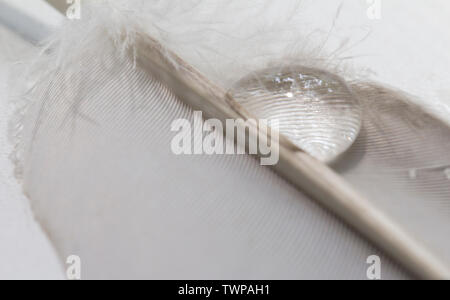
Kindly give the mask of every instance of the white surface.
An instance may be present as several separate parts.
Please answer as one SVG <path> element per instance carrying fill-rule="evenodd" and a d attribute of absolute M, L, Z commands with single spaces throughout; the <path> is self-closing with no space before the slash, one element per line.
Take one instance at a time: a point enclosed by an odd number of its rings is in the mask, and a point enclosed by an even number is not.
<path fill-rule="evenodd" d="M 36 43 L 46 38 L 51 31 L 59 25 L 63 16 L 45 1 L 39 0 L 32 1 L 28 0 L 0 0 L 0 24 L 4 25 L 27 39 Z"/>
<path fill-rule="evenodd" d="M 22 14 L 34 19 L 40 23 L 46 26 L 51 27 L 56 27 L 60 24 L 60 20 L 62 16 L 51 6 L 45 1 L 39 0 L 0 0 L 3 3 L 9 6 L 22 13 Z"/>
<path fill-rule="evenodd" d="M 355 30 L 364 33 L 368 25 L 372 30 L 371 35 L 347 54 L 361 56 L 353 61 L 355 68 L 369 68 L 376 73 L 371 77 L 419 96 L 428 104 L 436 102 L 443 104 L 449 103 L 450 60 L 447 53 L 450 46 L 450 35 L 446 32 L 449 27 L 450 2 L 443 0 L 410 0 L 382 1 L 382 20 L 369 20 L 366 15 L 366 1 L 349 0 L 345 5 L 337 26 L 344 27 L 351 32 Z M 6 142 L 6 124 L 10 111 L 0 87 L 0 235 L 0 278 L 62 278 L 62 273 L 52 248 L 32 217 L 27 200 L 21 193 L 20 187 L 11 176 L 13 168 L 7 157 L 11 149 Z M 326 6 L 316 5 L 311 7 L 309 16 L 312 24 L 318 21 L 317 15 L 328 21 L 335 12 L 335 5 Z M 5 74 L 2 67 L 0 71 L 0 84 L 5 84 Z M 0 30 L 0 44 L 4 43 L 5 33 Z M 342 35 L 332 35 L 336 41 L 346 38 Z M 0 54 L 5 51 L 2 46 Z M 322 11 L 327 6 L 327 12 Z"/>
<path fill-rule="evenodd" d="M 342 32 L 355 33 L 360 32 L 360 36 L 369 33 L 367 38 L 344 54 L 355 58 L 350 61 L 358 70 L 368 68 L 373 74 L 369 77 L 373 79 L 418 97 L 422 104 L 436 112 L 443 118 L 450 121 L 449 113 L 450 99 L 450 36 L 449 32 L 450 24 L 450 2 L 446 0 L 381 0 L 381 20 L 370 20 L 364 12 L 367 7 L 366 1 L 354 0 L 346 0 L 341 15 L 337 24 L 337 30 L 346 29 Z"/>
<path fill-rule="evenodd" d="M 9 32 L 0 25 L 0 68 L 0 279 L 63 279 L 62 267 L 49 241 L 33 217 L 28 200 L 21 192 L 21 187 L 13 176 L 13 165 L 9 159 L 12 149 L 7 140 L 8 121 L 12 112 L 11 106 L 9 105 L 5 90 L 8 81 L 13 79 L 8 77 L 7 69 L 8 63 L 19 58 L 18 53 L 25 53 L 30 46 Z"/>

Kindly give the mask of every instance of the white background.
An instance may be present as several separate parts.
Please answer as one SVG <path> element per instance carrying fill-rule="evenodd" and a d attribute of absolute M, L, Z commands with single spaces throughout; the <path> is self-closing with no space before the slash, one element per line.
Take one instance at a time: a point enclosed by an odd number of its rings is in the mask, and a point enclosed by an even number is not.
<path fill-rule="evenodd" d="M 382 0 L 381 20 L 370 20 L 365 13 L 367 2 L 363 0 L 347 0 L 336 27 L 364 32 L 370 29 L 371 33 L 368 38 L 347 53 L 358 56 L 354 61 L 355 68 L 369 68 L 373 73 L 373 78 L 418 96 L 425 103 L 437 108 L 443 117 L 447 117 L 448 111 L 441 108 L 450 103 L 450 57 L 448 53 L 450 46 L 450 35 L 447 30 L 450 26 L 450 2 L 445 0 Z M 17 54 L 16 50 L 24 47 L 20 41 L 1 28 L 0 33 L 0 205 L 0 278 L 53 278 L 60 279 L 64 277 L 62 265 L 45 235 L 33 218 L 27 199 L 21 192 L 20 186 L 12 176 L 13 167 L 8 157 L 12 150 L 7 141 L 7 124 L 11 111 L 4 90 L 8 78 L 4 67 L 5 61 L 13 59 Z M 319 26 L 329 22 L 335 12 L 335 5 L 327 5 L 328 1 L 306 1 L 310 8 L 310 23 Z M 35 18 L 41 18 L 47 22 L 54 23 L 53 15 L 46 13 L 46 8 L 37 6 L 32 9 Z M 37 0 L 20 2 L 36 5 Z"/>

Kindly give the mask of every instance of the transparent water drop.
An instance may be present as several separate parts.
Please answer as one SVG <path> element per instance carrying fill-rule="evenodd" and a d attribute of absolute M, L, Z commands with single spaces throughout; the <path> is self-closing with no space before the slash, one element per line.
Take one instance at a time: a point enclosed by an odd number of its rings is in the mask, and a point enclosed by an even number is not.
<path fill-rule="evenodd" d="M 444 173 L 447 179 L 450 180 L 450 168 L 446 168 L 448 169 L 445 169 Z"/>
<path fill-rule="evenodd" d="M 341 78 L 331 73 L 316 69 L 299 66 L 292 66 L 278 69 L 266 69 L 250 74 L 235 84 L 231 92 L 236 101 L 255 117 L 261 119 L 272 120 L 277 119 L 279 123 L 279 130 L 297 146 L 314 157 L 324 162 L 332 162 L 343 153 L 354 143 L 361 129 L 362 109 L 358 100 Z"/>
<path fill-rule="evenodd" d="M 417 179 L 417 169 L 410 169 L 409 172 L 409 178 L 413 180 L 416 179 Z"/>

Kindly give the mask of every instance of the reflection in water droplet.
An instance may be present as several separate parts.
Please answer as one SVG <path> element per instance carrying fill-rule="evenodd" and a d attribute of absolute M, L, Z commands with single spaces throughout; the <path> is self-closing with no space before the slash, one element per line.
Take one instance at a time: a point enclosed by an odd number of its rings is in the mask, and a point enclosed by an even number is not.
<path fill-rule="evenodd" d="M 321 161 L 330 162 L 334 160 L 354 143 L 359 133 L 361 126 L 361 110 L 360 103 L 342 79 L 330 73 L 316 69 L 297 66 L 280 69 L 267 69 L 250 75 L 241 80 L 236 84 L 231 92 L 235 99 L 239 103 L 248 111 L 257 118 L 270 120 L 278 119 L 280 132 L 287 137 L 300 148 Z"/>
<path fill-rule="evenodd" d="M 450 180 L 450 168 L 446 168 L 448 169 L 445 169 L 444 173 L 445 173 L 447 179 Z"/>

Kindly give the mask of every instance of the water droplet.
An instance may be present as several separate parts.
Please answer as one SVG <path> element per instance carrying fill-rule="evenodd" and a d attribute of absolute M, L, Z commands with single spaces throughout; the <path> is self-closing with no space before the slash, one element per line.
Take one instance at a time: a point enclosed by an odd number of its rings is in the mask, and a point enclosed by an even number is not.
<path fill-rule="evenodd" d="M 445 169 L 444 173 L 447 179 L 450 180 L 450 168 L 446 168 L 448 169 Z"/>
<path fill-rule="evenodd" d="M 293 66 L 280 69 L 267 69 L 253 73 L 239 81 L 234 87 L 231 92 L 235 99 L 239 103 L 248 111 L 257 118 L 270 120 L 277 119 L 279 123 L 279 130 L 303 151 L 324 162 L 331 162 L 348 149 L 355 141 L 360 131 L 362 110 L 358 100 L 343 80 L 337 76 L 325 71 L 299 66 Z"/>
<path fill-rule="evenodd" d="M 417 178 L 417 169 L 410 169 L 409 172 L 409 178 L 414 180 L 415 179 Z"/>

